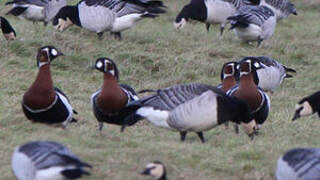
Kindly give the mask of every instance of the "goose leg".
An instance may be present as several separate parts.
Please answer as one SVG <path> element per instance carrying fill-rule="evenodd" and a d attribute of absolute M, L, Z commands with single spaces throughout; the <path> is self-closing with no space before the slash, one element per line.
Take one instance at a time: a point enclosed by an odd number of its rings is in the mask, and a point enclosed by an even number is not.
<path fill-rule="evenodd" d="M 180 139 L 182 142 L 186 140 L 185 139 L 187 132 L 185 131 L 181 131 L 180 134 Z"/>
<path fill-rule="evenodd" d="M 261 43 L 263 40 L 263 38 L 262 40 L 259 36 L 258 38 L 257 47 L 260 48 L 261 47 Z"/>
<path fill-rule="evenodd" d="M 210 24 L 208 23 L 206 23 L 206 28 L 207 32 L 209 32 L 210 26 Z"/>
<path fill-rule="evenodd" d="M 225 122 L 224 125 L 227 130 L 229 127 L 229 122 Z"/>
<path fill-rule="evenodd" d="M 117 40 L 121 41 L 122 37 L 121 36 L 121 32 L 114 32 L 113 35 L 114 33 L 114 38 Z"/>
<path fill-rule="evenodd" d="M 202 144 L 203 143 L 207 142 L 205 140 L 202 132 L 197 132 L 198 136 L 201 140 Z"/>
<path fill-rule="evenodd" d="M 102 131 L 103 126 L 103 122 L 99 122 L 98 127 L 99 125 L 99 131 Z"/>
<path fill-rule="evenodd" d="M 224 26 L 221 26 L 220 29 L 220 34 L 222 37 L 224 30 Z"/>
<path fill-rule="evenodd" d="M 237 134 L 239 134 L 239 127 L 236 123 L 234 126 L 235 132 Z"/>
<path fill-rule="evenodd" d="M 98 34 L 97 32 L 98 38 L 99 39 L 101 40 L 103 35 L 103 32 L 99 32 Z"/>

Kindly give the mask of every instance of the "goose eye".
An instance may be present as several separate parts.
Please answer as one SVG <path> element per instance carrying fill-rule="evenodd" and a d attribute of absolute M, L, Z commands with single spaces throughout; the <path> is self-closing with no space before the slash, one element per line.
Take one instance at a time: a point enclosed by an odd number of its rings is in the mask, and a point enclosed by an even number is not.
<path fill-rule="evenodd" d="M 51 53 L 53 56 L 57 56 L 58 53 L 57 50 L 53 49 L 52 48 Z"/>

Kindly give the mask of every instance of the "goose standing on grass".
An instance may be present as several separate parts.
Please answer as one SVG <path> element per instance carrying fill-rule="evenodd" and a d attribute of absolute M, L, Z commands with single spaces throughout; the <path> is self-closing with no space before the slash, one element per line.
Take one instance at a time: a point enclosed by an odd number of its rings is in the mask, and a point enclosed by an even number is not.
<path fill-rule="evenodd" d="M 107 58 L 100 58 L 96 60 L 95 67 L 100 72 L 104 73 L 104 80 L 102 88 L 100 89 L 91 96 L 91 101 L 93 108 L 93 112 L 99 123 L 99 130 L 101 131 L 103 127 L 103 122 L 111 124 L 122 125 L 124 118 L 128 115 L 125 109 L 126 105 L 132 101 L 139 99 L 135 91 L 129 85 L 123 84 L 118 84 L 119 78 L 119 74 L 118 69 L 115 63 L 111 59 Z"/>
<path fill-rule="evenodd" d="M 125 122 L 122 131 L 128 123 L 130 124 L 144 118 L 146 119 L 156 126 L 166 128 L 172 130 L 176 130 L 180 132 L 181 141 L 184 141 L 188 131 L 196 132 L 200 138 L 201 142 L 205 142 L 202 131 L 209 130 L 217 126 L 230 120 L 231 121 L 239 124 L 242 123 L 246 124 L 244 127 L 247 134 L 251 136 L 255 127 L 254 123 L 251 119 L 248 104 L 238 98 L 227 96 L 224 92 L 217 88 L 209 85 L 194 83 L 190 84 L 185 84 L 177 85 L 167 88 L 158 90 L 153 94 L 140 99 L 131 103 L 127 106 L 133 113 L 125 119 Z"/>
<path fill-rule="evenodd" d="M 318 148 L 294 148 L 296 149 L 292 149 L 287 152 L 281 157 L 279 159 L 277 163 L 276 176 L 277 180 L 319 180 L 320 178 L 320 149 Z"/>
<path fill-rule="evenodd" d="M 168 179 L 166 177 L 166 169 L 163 163 L 159 161 L 155 161 L 148 163 L 145 168 L 140 174 L 143 175 L 149 175 L 153 177 L 157 180 L 164 180 Z"/>
<path fill-rule="evenodd" d="M 54 19 L 53 24 L 58 31 L 63 31 L 73 24 L 97 33 L 100 38 L 103 35 L 104 31 L 109 31 L 114 34 L 117 39 L 121 40 L 121 32 L 132 27 L 137 24 L 137 22 L 144 18 L 154 18 L 158 16 L 158 14 L 165 12 L 164 7 L 165 7 L 161 1 L 151 0 L 153 1 L 141 0 L 81 0 L 77 5 L 73 6 L 67 6 L 61 9 Z"/>
<path fill-rule="evenodd" d="M 77 157 L 67 148 L 60 144 L 52 141 L 32 141 L 34 142 L 29 142 L 16 148 L 12 156 L 12 169 L 14 174 L 18 180 L 62 180 L 77 179 L 82 177 L 82 175 L 87 175 L 91 174 L 84 169 L 87 168 L 93 168 L 88 163 L 83 162 Z"/>
<path fill-rule="evenodd" d="M 253 120 L 257 123 L 259 128 L 263 123 L 264 123 L 268 116 L 269 112 L 270 105 L 270 101 L 268 96 L 265 92 L 258 88 L 254 81 L 254 76 L 256 69 L 260 69 L 260 64 L 254 61 L 249 57 L 246 57 L 240 64 L 240 83 L 234 87 L 230 89 L 227 93 L 228 95 L 237 97 L 242 100 L 246 101 L 249 105 Z"/>
<path fill-rule="evenodd" d="M 309 96 L 305 97 L 299 101 L 300 102 L 296 105 L 296 109 L 295 114 L 292 120 L 294 121 L 295 120 L 301 117 L 306 116 L 313 115 L 311 114 L 317 113 L 320 119 L 320 91 L 318 91 Z"/>
<path fill-rule="evenodd" d="M 76 113 L 71 106 L 68 98 L 60 89 L 53 87 L 53 82 L 51 77 L 50 66 L 51 62 L 56 58 L 63 55 L 62 53 L 58 51 L 55 47 L 51 46 L 44 46 L 38 50 L 37 59 L 37 65 L 39 69 L 36 79 L 30 87 L 26 92 L 23 97 L 22 105 L 23 111 L 27 118 L 32 121 L 42 123 L 49 124 L 62 123 L 62 127 L 65 128 L 68 123 L 78 121 L 73 118 L 73 113 Z"/>
<path fill-rule="evenodd" d="M 13 4 L 13 8 L 6 14 L 11 14 L 15 16 L 35 22 L 40 21 L 44 22 L 44 25 L 48 25 L 46 24 L 51 21 L 61 8 L 67 5 L 67 1 L 65 0 L 14 0 L 6 3 L 6 5 L 8 5 Z"/>
<path fill-rule="evenodd" d="M 183 27 L 189 19 L 198 20 L 196 21 L 204 22 L 208 32 L 211 24 L 220 24 L 220 33 L 222 36 L 224 29 L 225 25 L 229 22 L 227 18 L 235 13 L 237 9 L 245 5 L 258 5 L 260 1 L 258 0 L 191 0 L 191 2 L 183 7 L 183 8 L 177 16 L 174 23 L 175 28 L 178 29 L 183 28 Z"/>
<path fill-rule="evenodd" d="M 273 11 L 276 15 L 277 19 L 277 21 L 287 18 L 290 14 L 297 15 L 298 15 L 295 5 L 288 0 L 261 0 L 260 5 L 269 5 L 269 6 Z"/>
<path fill-rule="evenodd" d="M 15 40 L 16 38 L 16 33 L 12 26 L 11 25 L 8 21 L 8 20 L 3 17 L 0 16 L 0 26 L 3 34 L 6 40 L 10 41 L 11 40 Z"/>
<path fill-rule="evenodd" d="M 260 47 L 262 41 L 271 37 L 273 34 L 277 23 L 275 14 L 269 6 L 264 5 L 260 6 L 244 6 L 239 9 L 234 15 L 227 18 L 231 24 L 231 28 L 229 29 L 234 29 L 237 36 L 244 42 L 257 41 L 257 47 Z"/>
<path fill-rule="evenodd" d="M 274 89 L 275 89 L 280 86 L 284 78 L 292 78 L 293 76 L 289 74 L 289 72 L 296 73 L 295 69 L 288 68 L 275 60 L 269 57 L 263 56 L 259 56 L 257 57 L 247 57 L 239 61 L 239 63 L 240 63 L 247 60 L 247 59 L 251 59 L 252 63 L 257 65 L 258 67 L 253 73 L 254 81 L 258 86 L 259 87 L 265 91 L 269 91 L 269 92 L 273 93 Z"/>

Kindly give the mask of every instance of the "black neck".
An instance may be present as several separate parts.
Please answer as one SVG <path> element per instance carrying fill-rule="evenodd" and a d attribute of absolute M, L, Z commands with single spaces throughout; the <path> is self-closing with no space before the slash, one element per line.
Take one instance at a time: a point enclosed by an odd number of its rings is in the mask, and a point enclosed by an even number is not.
<path fill-rule="evenodd" d="M 15 34 L 16 34 L 13 28 L 10 24 L 5 18 L 1 17 L 0 18 L 1 24 L 0 22 L 2 32 L 5 34 L 7 34 L 13 32 Z"/>
<path fill-rule="evenodd" d="M 207 18 L 207 9 L 204 3 L 204 0 L 193 0 L 191 3 L 185 6 L 184 7 L 181 11 L 176 18 L 176 22 L 180 22 L 182 18 L 184 18 L 188 21 L 189 18 L 192 19 L 204 22 Z"/>
<path fill-rule="evenodd" d="M 65 8 L 66 16 L 68 18 L 72 21 L 72 23 L 76 25 L 81 27 L 82 26 L 80 20 L 79 15 L 79 11 L 78 6 L 65 6 L 67 7 L 63 7 Z"/>

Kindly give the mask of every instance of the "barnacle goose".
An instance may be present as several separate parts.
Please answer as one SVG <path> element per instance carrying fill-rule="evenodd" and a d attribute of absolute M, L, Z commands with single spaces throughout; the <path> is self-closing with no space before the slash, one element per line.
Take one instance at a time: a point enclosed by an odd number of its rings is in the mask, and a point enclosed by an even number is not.
<path fill-rule="evenodd" d="M 143 175 L 149 175 L 153 177 L 157 180 L 164 180 L 168 179 L 166 177 L 166 169 L 163 163 L 159 161 L 155 161 L 148 163 L 145 168 L 140 174 Z"/>
<path fill-rule="evenodd" d="M 279 180 L 319 180 L 320 178 L 320 149 L 318 148 L 294 148 L 285 153 L 283 156 L 278 159 L 276 173 L 276 179 Z"/>
<path fill-rule="evenodd" d="M 227 96 L 224 92 L 217 88 L 209 85 L 194 83 L 189 84 L 182 84 L 155 91 L 152 95 L 147 96 L 128 104 L 127 108 L 133 112 L 132 115 L 128 116 L 125 120 L 122 130 L 123 131 L 126 125 L 144 118 L 156 126 L 172 130 L 176 130 L 180 132 L 181 141 L 184 141 L 188 131 L 196 132 L 202 142 L 205 142 L 202 131 L 209 130 L 230 120 L 231 121 L 240 124 L 245 124 L 244 128 L 247 134 L 251 136 L 255 127 L 255 123 L 251 120 L 249 108 L 247 103 L 235 97 Z"/>
<path fill-rule="evenodd" d="M 312 114 L 317 113 L 320 119 L 320 91 L 314 93 L 309 96 L 303 98 L 296 104 L 295 113 L 293 119 L 292 119 L 293 121 L 299 118 L 304 116 L 308 116 Z"/>
<path fill-rule="evenodd" d="M 275 60 L 269 57 L 263 56 L 252 57 L 248 57 L 244 58 L 238 62 L 240 63 L 249 59 L 255 64 L 256 64 L 256 69 L 253 73 L 255 83 L 262 89 L 265 91 L 268 91 L 272 93 L 276 88 L 280 86 L 284 78 L 292 78 L 293 76 L 289 74 L 289 72 L 293 73 L 297 73 L 294 69 L 286 67 Z"/>
<path fill-rule="evenodd" d="M 177 16 L 174 23 L 175 28 L 178 29 L 183 28 L 183 27 L 189 19 L 198 20 L 196 21 L 204 22 L 208 32 L 211 24 L 220 24 L 220 33 L 222 36 L 225 26 L 228 22 L 227 18 L 233 15 L 237 9 L 245 5 L 258 5 L 260 1 L 258 0 L 191 0 L 191 2 L 183 7 L 183 8 Z"/>
<path fill-rule="evenodd" d="M 15 40 L 16 38 L 16 33 L 12 26 L 11 25 L 8 21 L 8 20 L 3 17 L 0 16 L 0 27 L 5 38 L 5 39 L 9 41 L 10 40 Z"/>
<path fill-rule="evenodd" d="M 246 42 L 253 41 L 257 41 L 257 47 L 260 47 L 262 41 L 269 38 L 273 35 L 276 25 L 276 18 L 275 14 L 269 6 L 265 5 L 259 6 L 244 6 L 239 9 L 234 15 L 227 18 L 230 21 L 231 25 L 230 29 L 234 29 L 236 34 L 242 41 Z"/>
<path fill-rule="evenodd" d="M 33 122 L 43 123 L 47 124 L 51 124 L 62 123 L 62 127 L 64 128 L 71 122 L 78 122 L 73 117 L 73 113 L 76 113 L 71 106 L 68 97 L 59 89 L 53 86 L 53 82 L 51 77 L 50 66 L 51 62 L 56 58 L 63 55 L 63 53 L 59 52 L 55 47 L 51 46 L 44 46 L 38 50 L 37 59 L 37 65 L 39 69 L 36 79 L 33 83 L 25 93 L 23 97 L 22 103 L 22 107 L 23 111 L 27 118 Z"/>
<path fill-rule="evenodd" d="M 99 58 L 96 60 L 95 67 L 96 69 L 104 74 L 104 81 L 102 87 L 91 96 L 91 101 L 93 108 L 93 112 L 99 123 L 99 130 L 101 131 L 103 127 L 103 123 L 107 123 L 111 124 L 122 125 L 123 121 L 127 114 L 125 107 L 129 103 L 135 100 L 139 99 L 133 88 L 128 85 L 124 84 L 118 84 L 119 78 L 119 72 L 117 67 L 114 61 L 108 58 Z"/>
<path fill-rule="evenodd" d="M 82 161 L 76 156 L 67 148 L 60 144 L 56 142 L 50 141 L 33 141 L 24 144 L 15 148 L 14 152 L 12 156 L 12 169 L 14 174 L 18 180 L 61 180 L 78 179 L 82 177 L 82 175 L 89 175 L 91 174 L 84 169 L 88 168 L 92 168 L 92 166 Z"/>
<path fill-rule="evenodd" d="M 140 20 L 144 18 L 154 18 L 158 16 L 158 14 L 165 12 L 164 7 L 165 7 L 161 1 L 153 0 L 149 1 L 145 0 L 81 0 L 77 5 L 73 6 L 68 6 L 64 7 L 60 10 L 56 16 L 53 21 L 53 25 L 60 31 L 62 31 L 74 24 L 89 30 L 97 33 L 100 38 L 102 36 L 104 31 L 109 31 L 113 33 L 117 39 L 121 40 L 121 32 L 134 26 Z"/>
<path fill-rule="evenodd" d="M 39 21 L 43 21 L 45 25 L 53 19 L 53 18 L 61 8 L 67 5 L 67 1 L 65 0 L 14 0 L 6 3 L 6 5 L 8 5 L 13 4 L 13 8 L 6 14 L 11 14 L 18 17 L 33 21 L 34 22 Z"/>

